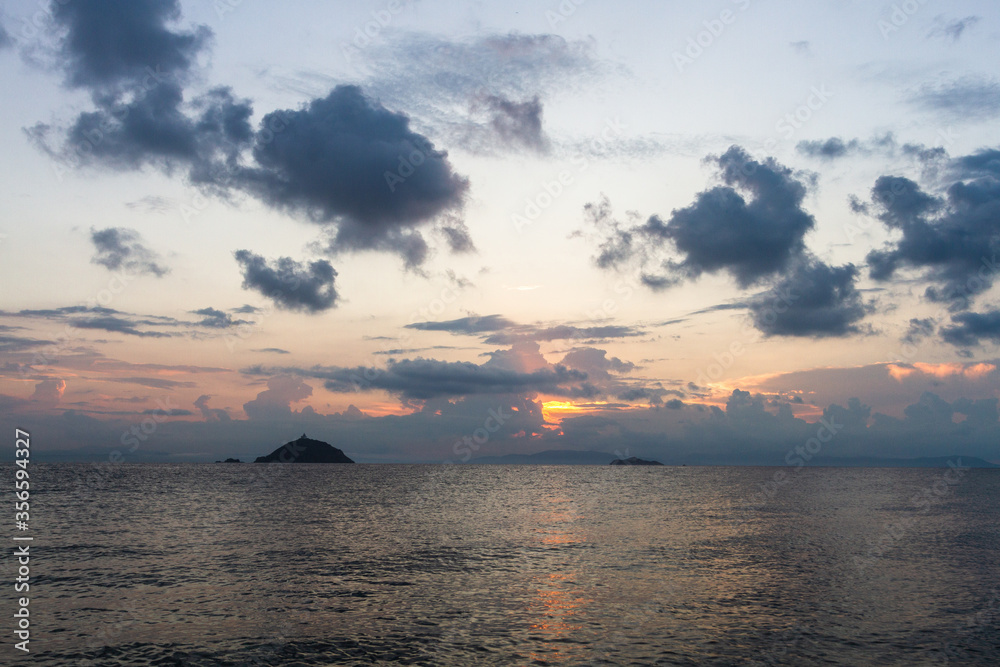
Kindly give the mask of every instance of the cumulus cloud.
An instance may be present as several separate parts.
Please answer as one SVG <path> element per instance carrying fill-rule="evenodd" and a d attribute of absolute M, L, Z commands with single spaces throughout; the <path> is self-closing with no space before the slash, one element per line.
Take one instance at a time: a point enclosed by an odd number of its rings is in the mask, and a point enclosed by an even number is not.
<path fill-rule="evenodd" d="M 140 236 L 135 230 L 118 227 L 112 227 L 99 230 L 91 229 L 91 240 L 97 251 L 91 262 L 113 270 L 123 269 L 130 273 L 148 274 L 162 277 L 170 270 L 159 263 L 158 255 L 144 245 Z"/>
<path fill-rule="evenodd" d="M 828 337 L 843 336 L 860 332 L 858 322 L 872 311 L 872 306 L 864 302 L 854 285 L 859 271 L 851 264 L 839 267 L 833 267 L 813 259 L 800 263 L 777 283 L 772 290 L 757 295 L 750 300 L 750 315 L 755 327 L 767 336 L 789 336 Z"/>
<path fill-rule="evenodd" d="M 231 421 L 231 417 L 225 409 L 217 409 L 208 407 L 208 403 L 212 396 L 210 395 L 200 395 L 194 403 L 194 407 L 198 408 L 206 422 L 227 422 Z"/>
<path fill-rule="evenodd" d="M 337 273 L 326 260 L 319 260 L 306 264 L 284 256 L 273 262 L 269 262 L 263 257 L 246 250 L 237 250 L 234 255 L 242 270 L 244 289 L 251 289 L 274 301 L 277 306 L 284 309 L 316 313 L 335 307 L 338 295 L 333 284 Z"/>
<path fill-rule="evenodd" d="M 297 110 L 277 110 L 264 115 L 256 132 L 251 126 L 252 107 L 248 100 L 238 99 L 228 87 L 216 87 L 201 95 L 187 94 L 197 58 L 205 49 L 212 31 L 202 25 L 186 31 L 174 26 L 181 16 L 178 0 L 138 0 L 124 9 L 91 0 L 57 4 L 54 20 L 62 35 L 61 63 L 68 86 L 89 90 L 95 109 L 80 114 L 68 127 L 60 149 L 49 148 L 53 128 L 40 123 L 28 133 L 45 150 L 71 162 L 129 170 L 149 165 L 169 173 L 185 171 L 190 182 L 225 198 L 238 190 L 250 193 L 271 206 L 333 229 L 329 251 L 379 250 L 401 254 L 412 268 L 421 265 L 428 255 L 427 245 L 417 228 L 443 214 L 460 215 L 468 188 L 468 180 L 454 173 L 445 153 L 409 127 L 409 118 L 369 99 L 356 86 L 339 86 Z M 530 109 L 497 107 L 497 121 L 521 137 L 530 130 Z M 462 253 L 475 247 L 461 221 L 446 226 L 449 246 Z"/>
<path fill-rule="evenodd" d="M 65 381 L 60 378 L 46 378 L 36 385 L 30 400 L 49 405 L 54 405 L 60 402 L 66 387 Z"/>
<path fill-rule="evenodd" d="M 801 207 L 808 188 L 792 171 L 770 158 L 758 162 L 739 146 L 732 146 L 724 154 L 707 159 L 717 166 L 722 185 L 700 192 L 691 206 L 673 211 L 665 221 L 655 214 L 642 223 L 627 225 L 613 220 L 606 202 L 588 207 L 588 215 L 605 235 L 596 263 L 603 268 L 615 267 L 637 260 L 642 270 L 642 281 L 652 288 L 665 288 L 706 273 L 727 272 L 744 288 L 781 273 L 805 251 L 804 235 L 816 225 L 813 216 Z M 681 255 L 680 261 L 671 258 L 660 260 L 660 266 L 650 271 L 652 260 L 668 243 Z"/>
<path fill-rule="evenodd" d="M 256 398 L 244 404 L 244 410 L 250 420 L 285 419 L 293 415 L 291 404 L 301 401 L 311 396 L 313 391 L 312 387 L 297 377 L 284 375 L 270 378 L 267 382 L 267 389 L 260 392 Z M 302 411 L 312 413 L 311 407 L 307 406 Z"/>
<path fill-rule="evenodd" d="M 414 257 L 412 246 L 423 240 L 414 228 L 444 213 L 461 211 L 468 188 L 468 181 L 454 173 L 445 152 L 436 149 L 428 139 L 410 129 L 408 118 L 366 98 L 357 86 L 338 86 L 325 98 L 315 99 L 300 110 L 273 111 L 262 119 L 262 130 L 254 137 L 253 156 L 258 166 L 238 169 L 234 174 L 234 184 L 257 195 L 271 206 L 296 213 L 320 223 L 337 222 L 337 230 L 331 246 L 334 250 L 382 249 L 395 251 L 421 262 L 424 257 Z M 271 125 L 281 129 L 271 132 Z"/>
<path fill-rule="evenodd" d="M 873 212 L 887 229 L 901 234 L 901 238 L 869 253 L 867 257 L 871 278 L 882 281 L 890 280 L 900 269 L 914 269 L 922 272 L 923 279 L 931 283 L 924 295 L 931 301 L 949 304 L 955 310 L 966 310 L 974 297 L 992 285 L 996 278 L 996 256 L 1000 248 L 1000 230 L 995 223 L 996 211 L 1000 204 L 1000 151 L 984 150 L 953 160 L 949 172 L 950 180 L 940 194 L 926 191 L 911 179 L 895 176 L 883 176 L 877 179 L 871 194 Z"/>

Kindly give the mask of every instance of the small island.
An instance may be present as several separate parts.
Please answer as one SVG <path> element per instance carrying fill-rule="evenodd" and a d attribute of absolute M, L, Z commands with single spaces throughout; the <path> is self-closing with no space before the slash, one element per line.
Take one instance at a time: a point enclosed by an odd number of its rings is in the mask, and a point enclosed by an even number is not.
<path fill-rule="evenodd" d="M 225 461 L 221 461 L 217 460 L 214 462 L 219 463 L 241 463 L 241 460 L 237 458 L 230 458 L 232 457 L 225 459 Z"/>
<path fill-rule="evenodd" d="M 611 461 L 609 465 L 644 465 L 661 466 L 664 465 L 660 462 L 652 460 L 646 460 L 635 457 L 630 457 L 625 459 L 617 458 Z"/>
<path fill-rule="evenodd" d="M 343 451 L 327 443 L 309 438 L 304 433 L 299 439 L 286 443 L 267 455 L 256 458 L 255 463 L 269 463 L 273 462 L 286 463 L 355 463 Z"/>

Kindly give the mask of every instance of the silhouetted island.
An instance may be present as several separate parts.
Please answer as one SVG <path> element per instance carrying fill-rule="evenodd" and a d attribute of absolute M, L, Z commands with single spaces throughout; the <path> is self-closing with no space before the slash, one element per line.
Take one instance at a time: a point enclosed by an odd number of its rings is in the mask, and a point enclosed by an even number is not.
<path fill-rule="evenodd" d="M 637 457 L 631 457 L 624 459 L 616 458 L 610 462 L 610 465 L 648 465 L 659 466 L 664 465 L 660 462 L 651 460 L 644 460 Z"/>
<path fill-rule="evenodd" d="M 214 461 L 217 463 L 241 463 L 241 460 L 237 458 L 228 458 L 223 461 Z"/>
<path fill-rule="evenodd" d="M 255 463 L 279 462 L 284 463 L 355 463 L 343 451 L 327 443 L 309 438 L 304 434 L 299 439 L 285 444 L 266 456 L 257 457 Z"/>

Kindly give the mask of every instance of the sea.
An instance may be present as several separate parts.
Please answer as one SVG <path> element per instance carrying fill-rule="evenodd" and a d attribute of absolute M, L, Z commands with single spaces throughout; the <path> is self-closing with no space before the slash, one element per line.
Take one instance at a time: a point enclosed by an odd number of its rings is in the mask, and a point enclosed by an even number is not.
<path fill-rule="evenodd" d="M 1000 665 L 1000 470 L 965 468 L 958 458 L 952 466 L 932 469 L 832 468 L 299 464 L 32 464 L 30 519 L 30 654 L 15 649 L 15 543 L 9 539 L 3 564 L 1 664 L 49 665 Z"/>

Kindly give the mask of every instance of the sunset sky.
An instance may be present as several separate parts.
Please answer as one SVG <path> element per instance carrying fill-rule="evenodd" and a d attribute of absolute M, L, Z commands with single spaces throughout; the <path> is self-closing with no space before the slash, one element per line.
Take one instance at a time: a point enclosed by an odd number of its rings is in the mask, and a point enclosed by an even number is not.
<path fill-rule="evenodd" d="M 230 456 L 252 459 L 305 432 L 364 462 L 438 462 L 556 449 L 596 450 L 689 463 L 777 463 L 826 427 L 822 456 L 920 457 L 964 454 L 998 462 L 1000 181 L 1000 21 L 995 2 L 718 0 L 711 2 L 453 2 L 390 0 L 343 2 L 15 0 L 0 12 L 0 166 L 5 194 L 0 205 L 0 415 L 5 428 L 30 430 L 38 460 L 208 461 Z"/>

